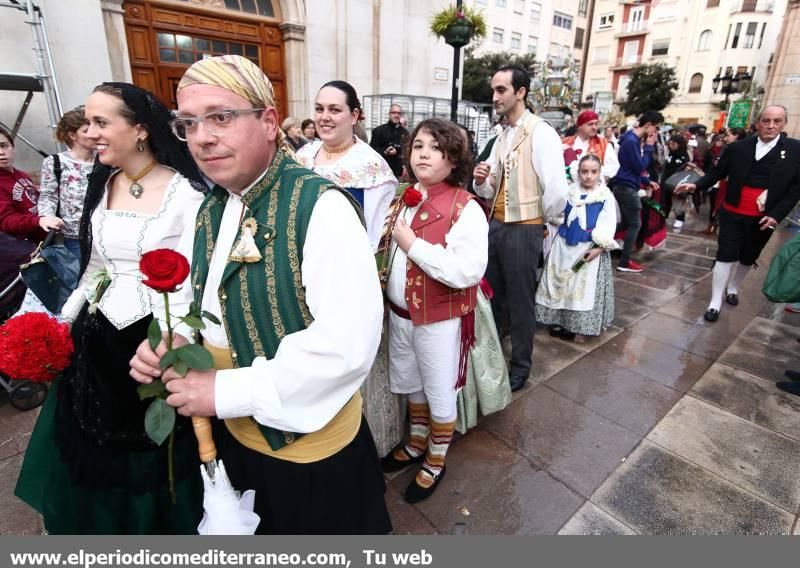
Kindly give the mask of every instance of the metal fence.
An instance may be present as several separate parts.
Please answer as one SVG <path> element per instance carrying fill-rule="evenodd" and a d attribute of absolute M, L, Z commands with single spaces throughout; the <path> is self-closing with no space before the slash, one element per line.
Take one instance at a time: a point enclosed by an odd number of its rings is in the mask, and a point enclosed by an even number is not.
<path fill-rule="evenodd" d="M 362 98 L 362 104 L 365 116 L 364 127 L 371 136 L 372 129 L 387 122 L 389 110 L 394 103 L 402 108 L 407 119 L 409 131 L 422 121 L 428 118 L 437 117 L 450 119 L 451 99 L 397 94 L 380 94 L 378 95 L 367 95 Z M 457 111 L 457 122 L 470 130 L 474 130 L 479 148 L 492 134 L 491 130 L 492 122 L 492 105 L 488 104 L 475 103 L 468 101 L 459 101 Z"/>

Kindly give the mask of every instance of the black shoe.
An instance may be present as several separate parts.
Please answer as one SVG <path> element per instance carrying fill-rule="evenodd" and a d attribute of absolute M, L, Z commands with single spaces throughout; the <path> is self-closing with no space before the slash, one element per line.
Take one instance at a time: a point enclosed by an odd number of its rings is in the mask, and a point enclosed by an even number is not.
<path fill-rule="evenodd" d="M 522 389 L 528 379 L 528 375 L 511 375 L 509 380 L 512 393 Z"/>
<path fill-rule="evenodd" d="M 785 376 L 793 381 L 800 381 L 800 371 L 790 370 L 786 370 L 785 372 Z"/>
<path fill-rule="evenodd" d="M 704 319 L 709 322 L 716 322 L 719 318 L 719 310 L 714 309 L 709 307 L 704 314 Z"/>
<path fill-rule="evenodd" d="M 392 450 L 388 455 L 381 459 L 381 466 L 384 473 L 392 473 L 403 469 L 409 466 L 424 460 L 425 454 L 421 454 L 415 457 L 410 454 L 402 443 L 401 443 Z M 404 460 L 399 460 L 394 457 L 394 453 L 398 449 L 406 455 L 410 459 Z"/>
<path fill-rule="evenodd" d="M 574 341 L 576 336 L 576 334 L 572 332 L 566 330 L 562 330 L 560 337 L 563 340 L 570 341 Z"/>
<path fill-rule="evenodd" d="M 800 396 L 800 383 L 796 382 L 778 382 L 776 385 L 778 389 L 791 394 L 798 396 Z"/>
<path fill-rule="evenodd" d="M 549 333 L 550 337 L 561 337 L 561 335 L 564 331 L 562 327 L 558 325 L 555 325 L 550 328 Z"/>
<path fill-rule="evenodd" d="M 732 306 L 737 306 L 739 302 L 738 295 L 739 294 L 733 293 L 727 293 L 726 296 L 726 303 L 727 303 Z"/>
<path fill-rule="evenodd" d="M 416 483 L 416 475 L 415 477 L 408 486 L 404 495 L 405 500 L 410 504 L 418 503 L 426 499 L 432 495 L 446 474 L 446 466 L 444 466 L 437 477 L 432 475 L 430 471 L 426 470 L 434 478 L 434 482 L 429 488 L 423 488 Z"/>

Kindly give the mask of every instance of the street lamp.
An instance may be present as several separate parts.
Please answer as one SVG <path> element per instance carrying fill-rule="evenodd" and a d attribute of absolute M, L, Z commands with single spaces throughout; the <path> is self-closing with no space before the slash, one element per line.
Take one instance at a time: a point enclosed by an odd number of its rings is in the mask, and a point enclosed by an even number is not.
<path fill-rule="evenodd" d="M 728 107 L 729 95 L 740 92 L 740 86 L 743 86 L 749 83 L 752 78 L 752 76 L 747 73 L 740 73 L 734 76 L 728 73 L 724 76 L 717 76 L 712 79 L 712 87 L 715 94 L 719 91 L 725 95 L 724 104 L 726 110 Z"/>

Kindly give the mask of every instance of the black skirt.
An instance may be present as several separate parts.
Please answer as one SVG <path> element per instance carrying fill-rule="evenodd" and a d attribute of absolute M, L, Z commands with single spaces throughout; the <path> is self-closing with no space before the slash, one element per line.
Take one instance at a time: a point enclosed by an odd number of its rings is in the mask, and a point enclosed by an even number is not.
<path fill-rule="evenodd" d="M 256 534 L 387 534 L 393 529 L 384 498 L 386 487 L 374 442 L 366 420 L 362 417 L 360 429 L 352 442 L 333 456 L 317 462 L 301 464 L 273 458 L 249 449 L 239 443 L 219 421 L 216 425 L 215 432 L 221 456 L 234 488 L 240 491 L 255 489 L 255 512 L 262 518 Z"/>

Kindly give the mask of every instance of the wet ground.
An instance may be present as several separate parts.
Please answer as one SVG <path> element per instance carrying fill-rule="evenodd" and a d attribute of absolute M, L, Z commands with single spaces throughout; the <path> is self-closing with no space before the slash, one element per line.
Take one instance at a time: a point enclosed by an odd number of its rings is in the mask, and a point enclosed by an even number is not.
<path fill-rule="evenodd" d="M 404 502 L 401 495 L 415 472 L 400 472 L 389 479 L 387 498 L 397 534 L 558 534 L 795 533 L 800 499 L 800 399 L 774 388 L 787 368 L 799 368 L 800 314 L 786 313 L 783 305 L 770 304 L 760 291 L 770 257 L 794 233 L 779 230 L 762 255 L 762 268 L 744 278 L 738 307 L 724 305 L 719 321 L 711 325 L 702 319 L 711 289 L 710 269 L 716 247 L 716 238 L 701 234 L 705 218 L 690 219 L 681 234 L 670 233 L 666 249 L 637 256 L 647 269 L 643 274 L 616 274 L 617 315 L 614 327 L 597 339 L 569 342 L 549 337 L 545 329 L 537 332 L 533 372 L 529 383 L 503 412 L 482 419 L 478 427 L 456 440 L 448 453 L 448 476 L 431 499 L 412 507 Z M 11 409 L 6 397 L 0 400 L 0 534 L 34 534 L 43 531 L 37 514 L 13 496 L 13 488 L 36 413 Z"/>

